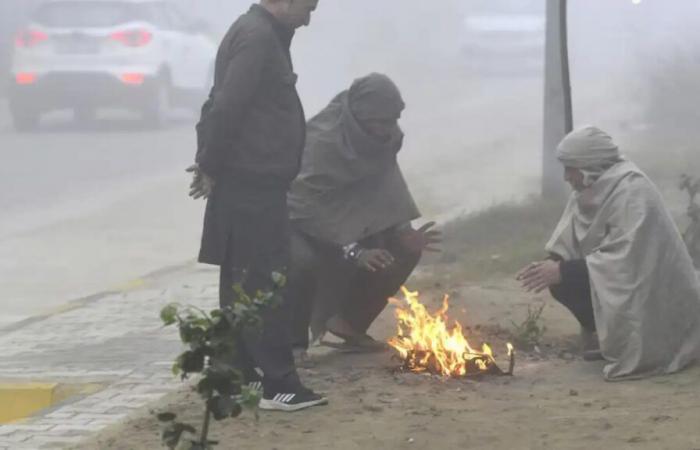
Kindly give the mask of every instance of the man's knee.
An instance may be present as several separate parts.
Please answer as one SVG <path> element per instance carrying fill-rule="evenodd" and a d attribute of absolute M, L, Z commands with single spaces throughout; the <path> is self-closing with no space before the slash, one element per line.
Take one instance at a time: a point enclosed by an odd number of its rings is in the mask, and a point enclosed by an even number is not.
<path fill-rule="evenodd" d="M 564 302 L 563 287 L 559 284 L 557 285 L 553 285 L 549 287 L 549 291 L 552 297 L 556 300 L 560 302 Z"/>

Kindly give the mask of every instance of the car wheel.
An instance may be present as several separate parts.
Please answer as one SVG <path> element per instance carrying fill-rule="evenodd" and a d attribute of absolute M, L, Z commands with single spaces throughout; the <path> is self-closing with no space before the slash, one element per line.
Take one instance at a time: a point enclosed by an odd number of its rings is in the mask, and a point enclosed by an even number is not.
<path fill-rule="evenodd" d="M 20 132 L 29 132 L 34 131 L 38 128 L 40 120 L 40 115 L 37 111 L 23 107 L 15 106 L 11 106 L 11 115 L 15 129 Z"/>
<path fill-rule="evenodd" d="M 166 125 L 171 106 L 171 87 L 167 79 L 161 79 L 154 85 L 149 97 L 150 97 L 143 113 L 146 124 L 155 128 L 160 128 Z"/>

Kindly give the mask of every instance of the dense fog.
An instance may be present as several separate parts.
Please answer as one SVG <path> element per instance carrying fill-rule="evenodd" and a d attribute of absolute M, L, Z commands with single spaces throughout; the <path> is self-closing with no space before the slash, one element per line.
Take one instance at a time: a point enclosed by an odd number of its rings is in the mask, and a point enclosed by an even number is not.
<path fill-rule="evenodd" d="M 319 111 L 334 95 L 348 87 L 354 78 L 377 71 L 391 76 L 403 91 L 407 107 L 401 123 L 407 138 L 400 160 L 412 191 L 426 217 L 444 219 L 502 201 L 520 199 L 539 191 L 541 149 L 545 0 L 322 0 L 310 26 L 297 32 L 292 49 L 299 90 L 309 118 Z M 116 286 L 144 273 L 194 258 L 199 241 L 203 202 L 187 198 L 189 179 L 183 170 L 194 160 L 196 108 L 204 99 L 203 92 L 189 108 L 174 107 L 159 126 L 146 125 L 139 114 L 110 107 L 75 112 L 65 109 L 45 112 L 32 130 L 16 130 L 7 101 L 19 75 L 31 84 L 34 75 L 12 69 L 16 32 L 28 32 L 32 11 L 39 1 L 3 0 L 0 5 L 0 73 L 5 98 L 0 98 L 0 188 L 0 300 L 11 305 L 1 324 L 41 311 L 54 304 Z M 694 0 L 570 0 L 569 5 L 569 37 L 575 124 L 594 123 L 612 132 L 630 154 L 638 154 L 643 168 L 669 178 L 669 186 L 686 167 L 699 167 L 694 156 L 698 116 L 696 102 L 700 70 L 697 56 L 700 41 L 694 21 L 700 7 Z M 231 22 L 248 8 L 250 2 L 239 0 L 174 0 L 186 20 L 199 22 L 198 32 L 215 46 Z M 92 96 L 98 87 L 78 86 Z M 189 55 L 189 64 L 200 55 Z M 670 165 L 674 158 L 684 165 Z M 34 67 L 41 72 L 53 67 Z M 61 60 L 52 59 L 55 69 Z"/>

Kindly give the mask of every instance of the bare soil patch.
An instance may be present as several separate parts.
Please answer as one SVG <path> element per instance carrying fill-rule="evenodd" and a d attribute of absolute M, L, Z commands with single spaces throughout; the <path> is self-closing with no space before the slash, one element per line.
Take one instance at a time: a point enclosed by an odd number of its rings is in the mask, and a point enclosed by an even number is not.
<path fill-rule="evenodd" d="M 469 326 L 475 341 L 488 340 L 502 358 L 511 320 L 520 321 L 526 316 L 528 306 L 546 302 L 543 319 L 547 329 L 538 353 L 519 352 L 514 377 L 497 377 L 478 380 L 446 380 L 432 376 L 394 373 L 395 363 L 391 353 L 368 355 L 351 355 L 314 349 L 315 368 L 301 370 L 304 381 L 314 389 L 328 393 L 330 405 L 293 414 L 261 412 L 258 422 L 251 414 L 212 425 L 212 438 L 220 441 L 220 449 L 427 449 L 589 449 L 593 447 L 616 449 L 700 449 L 700 369 L 695 368 L 673 376 L 630 382 L 608 383 L 601 378 L 602 363 L 583 362 L 576 351 L 577 326 L 566 311 L 546 296 L 534 297 L 522 294 L 513 281 L 462 284 L 453 288 L 451 316 Z M 170 409 L 194 424 L 199 422 L 201 401 L 184 385 L 180 391 L 77 447 L 82 450 L 152 450 L 160 448 L 157 422 L 150 411 Z M 375 336 L 389 338 L 395 330 L 393 308 L 389 306 L 372 330 Z M 443 288 L 435 285 L 423 294 L 424 302 L 437 309 Z"/>

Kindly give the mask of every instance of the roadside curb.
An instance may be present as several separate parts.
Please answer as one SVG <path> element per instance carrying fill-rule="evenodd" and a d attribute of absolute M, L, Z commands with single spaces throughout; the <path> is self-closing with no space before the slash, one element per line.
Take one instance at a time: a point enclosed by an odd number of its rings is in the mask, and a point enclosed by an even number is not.
<path fill-rule="evenodd" d="M 190 301 L 204 308 L 215 308 L 218 303 L 217 275 L 212 271 L 190 260 L 158 269 L 118 287 L 72 301 L 54 310 L 8 326 L 0 331 L 0 348 L 4 349 L 0 362 L 0 380 L 6 384 L 0 390 L 7 400 L 1 400 L 0 411 L 6 417 L 0 427 L 0 450 L 28 450 L 64 448 L 121 421 L 131 414 L 181 387 L 182 383 L 171 371 L 173 361 L 182 351 L 182 344 L 177 329 L 163 326 L 158 317 L 163 307 L 171 302 Z"/>
<path fill-rule="evenodd" d="M 107 290 L 84 297 L 71 300 L 45 313 L 33 316 L 5 326 L 0 327 L 0 336 L 9 333 L 16 331 L 30 325 L 67 312 L 86 307 L 106 297 L 129 292 L 143 288 L 149 284 L 162 278 L 193 267 L 197 264 L 196 260 L 192 259 L 184 262 L 163 267 L 150 272 L 145 275 L 129 281 L 123 284 L 121 288 Z"/>

